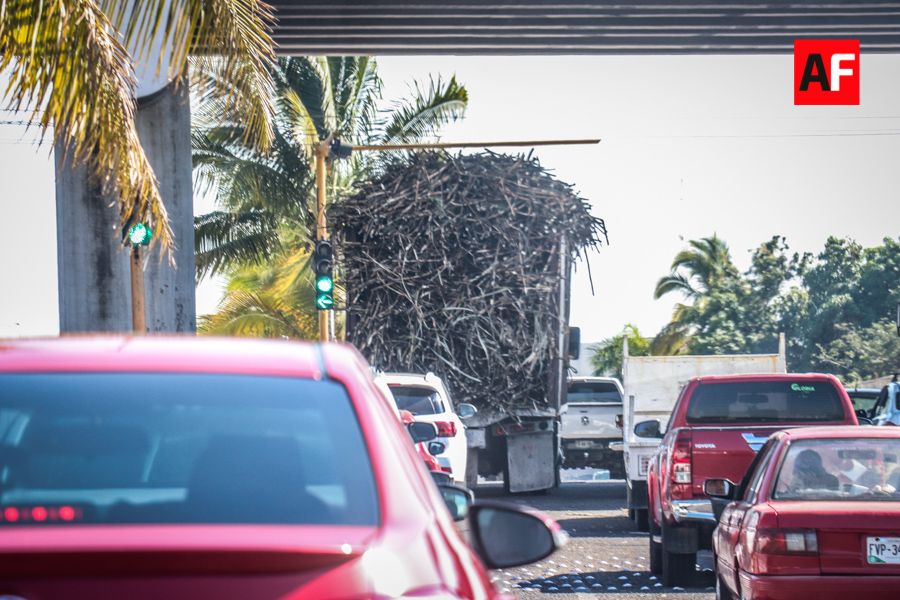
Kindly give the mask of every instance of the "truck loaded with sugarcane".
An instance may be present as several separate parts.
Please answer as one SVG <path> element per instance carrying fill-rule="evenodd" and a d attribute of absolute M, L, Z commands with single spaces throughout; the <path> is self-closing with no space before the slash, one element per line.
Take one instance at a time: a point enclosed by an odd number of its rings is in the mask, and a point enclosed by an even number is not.
<path fill-rule="evenodd" d="M 571 277 L 575 261 L 606 238 L 604 221 L 592 216 L 588 204 L 529 157 L 486 154 L 450 156 L 444 153 L 421 153 L 386 168 L 381 176 L 338 204 L 332 214 L 338 226 L 338 248 L 345 290 L 347 338 L 377 367 L 386 371 L 437 373 L 448 386 L 455 401 L 475 405 L 477 413 L 465 421 L 468 450 L 467 482 L 473 486 L 479 477 L 502 476 L 508 490 L 514 492 L 546 490 L 556 486 L 562 456 L 559 433 L 560 408 L 565 402 L 569 347 L 579 347 L 568 325 Z"/>

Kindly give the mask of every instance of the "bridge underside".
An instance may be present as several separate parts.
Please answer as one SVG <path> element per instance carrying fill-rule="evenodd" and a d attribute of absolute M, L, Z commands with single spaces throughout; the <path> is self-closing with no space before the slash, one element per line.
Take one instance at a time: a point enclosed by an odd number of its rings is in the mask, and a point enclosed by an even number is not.
<path fill-rule="evenodd" d="M 273 33 L 282 55 L 424 55 L 435 54 L 470 55 L 557 54 L 753 54 L 792 53 L 794 39 L 859 39 L 862 53 L 900 51 L 900 3 L 883 1 L 853 2 L 787 2 L 647 0 L 632 3 L 599 0 L 271 0 L 278 20 Z"/>

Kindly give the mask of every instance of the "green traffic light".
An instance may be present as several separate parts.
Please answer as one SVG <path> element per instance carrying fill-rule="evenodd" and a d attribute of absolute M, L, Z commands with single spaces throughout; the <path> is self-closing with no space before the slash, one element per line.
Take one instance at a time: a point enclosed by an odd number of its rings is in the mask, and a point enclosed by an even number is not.
<path fill-rule="evenodd" d="M 134 245 L 145 245 L 150 241 L 152 234 L 151 230 L 142 223 L 138 223 L 130 229 L 127 235 L 130 242 Z"/>
<path fill-rule="evenodd" d="M 317 309 L 322 310 L 327 310 L 332 309 L 334 302 L 331 296 L 325 295 L 317 296 L 316 301 Z"/>
<path fill-rule="evenodd" d="M 333 279 L 329 277 L 325 276 L 319 276 L 316 281 L 316 289 L 321 293 L 328 293 L 332 292 L 334 286 Z"/>

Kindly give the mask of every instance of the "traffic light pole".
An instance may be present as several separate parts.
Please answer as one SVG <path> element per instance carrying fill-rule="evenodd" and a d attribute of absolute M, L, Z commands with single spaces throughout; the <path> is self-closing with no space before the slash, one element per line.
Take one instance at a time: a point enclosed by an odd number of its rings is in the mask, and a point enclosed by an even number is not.
<path fill-rule="evenodd" d="M 133 245 L 131 249 L 131 289 L 132 309 L 133 331 L 133 335 L 145 335 L 147 330 L 146 323 L 144 274 L 141 256 L 141 246 L 137 245 Z"/>
<path fill-rule="evenodd" d="M 333 137 L 332 133 L 316 147 L 316 175 L 317 197 L 317 241 L 327 239 L 326 214 L 326 158 Z M 318 310 L 319 340 L 323 342 L 330 341 L 330 323 L 333 310 Z"/>

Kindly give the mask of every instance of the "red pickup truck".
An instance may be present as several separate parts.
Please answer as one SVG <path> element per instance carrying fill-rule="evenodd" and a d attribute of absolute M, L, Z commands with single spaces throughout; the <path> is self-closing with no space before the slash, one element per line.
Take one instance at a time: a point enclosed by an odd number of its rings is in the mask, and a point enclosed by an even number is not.
<path fill-rule="evenodd" d="M 635 425 L 636 436 L 663 438 L 649 466 L 648 476 L 650 544 L 650 566 L 653 573 L 662 574 L 664 584 L 670 586 L 690 584 L 694 574 L 697 550 L 711 548 L 712 532 L 716 524 L 710 500 L 702 491 L 705 480 L 713 478 L 740 481 L 755 454 L 774 431 L 793 427 L 832 424 L 858 425 L 851 401 L 837 377 L 821 374 L 758 374 L 699 377 L 688 380 L 674 408 L 665 435 L 661 437 L 658 421 L 648 421 Z"/>

